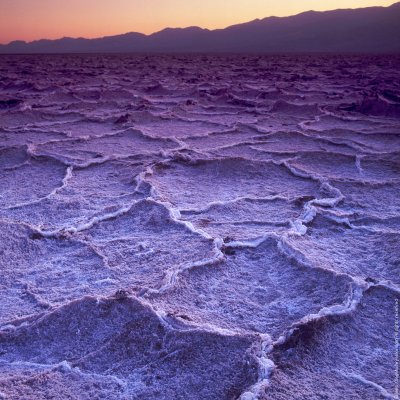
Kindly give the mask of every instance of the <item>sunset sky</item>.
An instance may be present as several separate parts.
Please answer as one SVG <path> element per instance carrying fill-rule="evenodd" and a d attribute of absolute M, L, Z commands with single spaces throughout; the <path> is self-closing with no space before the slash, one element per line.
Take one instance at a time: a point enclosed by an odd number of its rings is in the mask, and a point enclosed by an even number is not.
<path fill-rule="evenodd" d="M 275 0 L 0 0 L 0 43 L 7 43 L 13 40 L 24 40 L 29 41 L 41 38 L 59 38 L 64 36 L 92 38 L 135 31 L 149 34 L 167 27 L 185 27 L 194 25 L 212 29 L 225 27 L 230 25 L 273 15 L 278 16 L 286 16 L 309 10 L 326 10 L 340 8 L 354 8 L 378 5 L 385 6 L 393 4 L 395 0 Z"/>

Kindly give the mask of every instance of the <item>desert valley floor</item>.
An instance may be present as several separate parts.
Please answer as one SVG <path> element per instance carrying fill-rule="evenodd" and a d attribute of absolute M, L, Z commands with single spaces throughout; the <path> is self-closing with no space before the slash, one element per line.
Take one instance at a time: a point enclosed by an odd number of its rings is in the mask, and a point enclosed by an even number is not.
<path fill-rule="evenodd" d="M 350 399 L 371 400 L 396 398 L 396 304 L 400 291 L 400 58 L 387 56 L 324 56 L 46 55 L 40 56 L 0 56 L 0 399 L 46 399 L 319 400 Z"/>

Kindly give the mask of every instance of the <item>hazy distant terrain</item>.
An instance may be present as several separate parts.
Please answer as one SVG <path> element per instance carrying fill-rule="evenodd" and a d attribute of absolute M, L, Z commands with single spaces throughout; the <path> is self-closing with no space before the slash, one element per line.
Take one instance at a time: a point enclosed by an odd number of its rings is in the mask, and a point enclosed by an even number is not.
<path fill-rule="evenodd" d="M 47 55 L 43 56 L 0 56 L 0 399 L 216 399 L 288 399 L 349 399 L 372 400 L 394 398 L 395 366 L 394 336 L 395 302 L 400 290 L 400 58 L 392 56 L 221 56 Z"/>
<path fill-rule="evenodd" d="M 16 41 L 6 45 L 0 45 L 0 53 L 63 53 L 76 52 L 80 53 L 129 52 L 198 52 L 203 53 L 212 52 L 273 53 L 326 52 L 381 53 L 400 53 L 400 3 L 396 3 L 389 7 L 376 7 L 318 12 L 311 11 L 288 17 L 270 17 L 222 29 L 211 30 L 192 27 L 181 29 L 168 29 L 149 35 L 132 33 L 95 39 L 74 38 L 65 38 L 57 40 L 41 40 L 28 43 L 21 41 Z"/>

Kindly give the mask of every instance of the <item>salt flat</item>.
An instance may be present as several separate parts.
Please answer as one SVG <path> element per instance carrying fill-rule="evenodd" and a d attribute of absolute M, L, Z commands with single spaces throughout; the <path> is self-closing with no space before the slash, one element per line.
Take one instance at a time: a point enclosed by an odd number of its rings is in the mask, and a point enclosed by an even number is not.
<path fill-rule="evenodd" d="M 395 399 L 395 306 L 400 290 L 400 57 L 372 56 L 116 55 L 17 55 L 0 57 L 0 399 L 13 399 L 330 399 Z"/>

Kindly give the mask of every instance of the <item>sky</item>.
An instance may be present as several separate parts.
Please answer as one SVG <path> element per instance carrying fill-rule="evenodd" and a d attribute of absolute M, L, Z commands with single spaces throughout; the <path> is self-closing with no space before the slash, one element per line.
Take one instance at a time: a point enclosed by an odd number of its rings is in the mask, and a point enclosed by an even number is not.
<path fill-rule="evenodd" d="M 387 6 L 393 4 L 397 0 L 250 0 L 0 0 L 0 43 L 7 43 L 13 40 L 23 40 L 30 41 L 42 38 L 53 39 L 67 36 L 92 38 L 131 32 L 139 32 L 148 34 L 161 30 L 166 27 L 177 27 L 198 26 L 211 29 L 222 28 L 231 25 L 269 16 L 287 16 L 310 10 L 320 11 L 341 8 L 355 8 L 373 6 Z"/>

